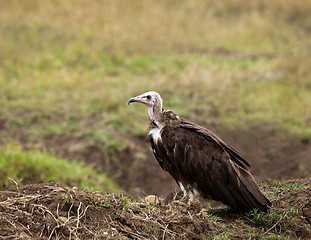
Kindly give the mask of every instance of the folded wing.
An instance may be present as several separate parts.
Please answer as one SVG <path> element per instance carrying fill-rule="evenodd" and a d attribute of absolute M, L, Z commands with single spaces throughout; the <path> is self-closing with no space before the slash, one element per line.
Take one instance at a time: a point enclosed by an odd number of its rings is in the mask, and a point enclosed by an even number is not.
<path fill-rule="evenodd" d="M 263 195 L 250 172 L 248 170 L 249 164 L 232 148 L 223 142 L 220 138 L 210 131 L 202 127 L 183 120 L 180 124 L 171 126 L 165 126 L 161 131 L 161 136 L 156 143 L 151 137 L 150 140 L 155 156 L 162 168 L 170 173 L 177 183 L 181 183 L 189 192 L 197 192 L 204 198 L 217 200 L 231 207 L 236 208 L 250 209 L 257 208 L 265 211 L 270 204 L 268 199 Z"/>

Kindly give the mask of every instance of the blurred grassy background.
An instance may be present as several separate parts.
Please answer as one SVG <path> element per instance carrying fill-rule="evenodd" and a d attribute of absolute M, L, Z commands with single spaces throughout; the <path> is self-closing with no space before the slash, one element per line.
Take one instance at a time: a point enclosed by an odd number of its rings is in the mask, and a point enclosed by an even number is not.
<path fill-rule="evenodd" d="M 143 106 L 127 107 L 126 102 L 131 97 L 153 89 L 161 93 L 166 107 L 191 120 L 205 125 L 214 124 L 228 128 L 245 128 L 264 125 L 298 138 L 302 141 L 311 141 L 311 1 L 269 0 L 180 1 L 108 0 L 96 1 L 70 0 L 64 1 L 56 0 L 36 1 L 0 0 L 0 118 L 1 142 L 3 146 L 9 141 L 15 141 L 27 148 L 41 146 L 42 141 L 50 136 L 67 135 L 80 139 L 87 146 L 97 146 L 109 157 L 116 151 L 124 151 L 132 137 L 145 135 L 148 124 L 146 110 Z"/>

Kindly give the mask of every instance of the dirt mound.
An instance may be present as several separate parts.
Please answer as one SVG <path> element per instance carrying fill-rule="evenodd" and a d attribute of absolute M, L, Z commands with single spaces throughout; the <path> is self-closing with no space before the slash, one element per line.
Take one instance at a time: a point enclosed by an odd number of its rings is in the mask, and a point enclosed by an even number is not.
<path fill-rule="evenodd" d="M 204 209 L 198 200 L 194 200 L 191 205 L 187 204 L 187 197 L 180 200 L 175 200 L 168 204 L 164 204 L 163 200 L 153 196 L 149 196 L 144 200 L 135 200 L 125 193 L 101 193 L 87 192 L 53 183 L 29 185 L 7 191 L 0 192 L 0 238 L 11 239 L 131 239 L 195 239 L 226 237 L 232 239 L 242 239 L 285 236 L 306 239 L 311 237 L 310 230 L 308 226 L 311 222 L 311 179 L 289 181 L 284 183 L 264 184 L 263 188 L 273 202 L 274 207 L 267 213 L 261 213 L 256 211 L 248 212 L 237 212 L 230 209 Z"/>
<path fill-rule="evenodd" d="M 46 149 L 49 152 L 54 152 L 57 156 L 75 160 L 84 161 L 87 165 L 92 165 L 113 177 L 117 176 L 114 180 L 118 183 L 121 188 L 133 195 L 141 196 L 145 194 L 154 194 L 165 197 L 173 190 L 178 188 L 177 184 L 169 174 L 161 169 L 154 157 L 148 140 L 143 137 L 129 138 L 129 142 L 127 148 L 111 156 L 98 147 L 86 144 L 84 138 L 77 138 L 73 136 L 60 135 L 58 136 L 50 136 L 40 143 L 42 149 Z M 298 178 L 310 176 L 311 163 L 310 159 L 311 149 L 311 142 L 303 142 L 293 136 L 289 136 L 283 133 L 275 131 L 272 127 L 256 126 L 252 128 L 240 129 L 231 129 L 214 126 L 208 127 L 216 133 L 229 144 L 233 146 L 251 165 L 251 171 L 257 181 L 260 182 L 264 179 L 276 179 L 283 180 L 293 178 Z M 23 140 L 20 144 L 24 145 Z"/>
<path fill-rule="evenodd" d="M 202 233 L 208 231 L 208 223 L 204 221 L 204 214 L 201 213 L 201 208 L 199 204 L 190 206 L 182 202 L 175 202 L 170 205 L 162 205 L 159 200 L 155 199 L 154 204 L 145 202 L 135 202 L 125 193 L 110 193 L 102 194 L 86 192 L 52 183 L 53 184 L 46 184 L 28 185 L 19 189 L 1 192 L 1 199 L 0 208 L 1 216 L 0 227 L 1 237 L 47 239 L 64 239 L 73 238 L 77 239 L 106 238 L 120 239 L 135 238 L 149 238 L 151 235 L 158 239 L 164 237 L 180 239 L 180 238 L 191 239 L 202 238 Z"/>

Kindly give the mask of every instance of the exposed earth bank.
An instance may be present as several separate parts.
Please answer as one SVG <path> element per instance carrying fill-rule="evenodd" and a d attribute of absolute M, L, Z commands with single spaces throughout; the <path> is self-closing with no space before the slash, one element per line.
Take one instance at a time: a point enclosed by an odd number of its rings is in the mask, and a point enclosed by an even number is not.
<path fill-rule="evenodd" d="M 179 188 L 169 174 L 163 171 L 157 162 L 154 157 L 148 140 L 145 136 L 133 138 L 130 138 L 128 146 L 124 150 L 112 155 L 107 156 L 101 148 L 97 146 L 87 146 L 82 139 L 69 136 L 60 135 L 58 136 L 47 137 L 41 145 L 42 148 L 54 153 L 58 156 L 75 160 L 80 160 L 92 165 L 111 176 L 119 185 L 119 186 L 130 194 L 140 196 L 151 194 L 165 197 L 173 190 Z M 250 163 L 252 173 L 258 182 L 265 180 L 284 180 L 294 178 L 309 177 L 311 173 L 311 143 L 298 138 L 294 136 L 290 136 L 275 130 L 269 127 L 260 126 L 250 127 L 243 129 L 234 129 L 222 128 L 214 126 L 206 126 L 213 131 L 234 148 Z M 205 127 L 204 123 L 200 124 Z"/>

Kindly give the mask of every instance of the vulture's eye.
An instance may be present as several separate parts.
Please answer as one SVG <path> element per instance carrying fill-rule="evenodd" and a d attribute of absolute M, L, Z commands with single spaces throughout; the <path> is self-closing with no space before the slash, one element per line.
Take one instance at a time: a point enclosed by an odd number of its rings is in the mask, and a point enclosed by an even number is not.
<path fill-rule="evenodd" d="M 151 96 L 149 94 L 146 98 L 148 99 L 146 100 L 150 100 L 151 98 Z"/>

